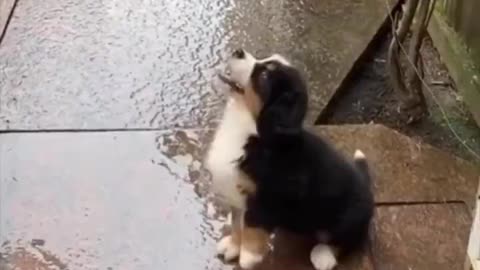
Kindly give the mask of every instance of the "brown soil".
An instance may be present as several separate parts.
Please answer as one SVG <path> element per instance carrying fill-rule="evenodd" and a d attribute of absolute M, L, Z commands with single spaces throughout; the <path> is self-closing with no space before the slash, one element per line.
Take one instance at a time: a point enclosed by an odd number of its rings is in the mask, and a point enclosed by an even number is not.
<path fill-rule="evenodd" d="M 447 70 L 441 62 L 438 53 L 432 44 L 430 38 L 426 38 L 422 51 L 422 57 L 425 67 L 425 80 L 430 87 L 424 89 L 425 95 L 428 105 L 429 115 L 414 123 L 408 124 L 405 115 L 399 111 L 399 98 L 392 89 L 386 70 L 386 58 L 388 45 L 391 39 L 391 34 L 386 34 L 378 39 L 351 75 L 347 82 L 341 87 L 340 92 L 332 101 L 317 122 L 317 124 L 343 124 L 380 123 L 397 130 L 405 134 L 467 159 L 474 160 L 475 158 L 458 138 L 452 132 L 448 126 L 438 104 L 444 109 L 453 128 L 462 140 L 470 146 L 476 153 L 480 153 L 480 130 L 476 125 L 457 92 Z M 431 92 L 436 97 L 434 101 Z"/>

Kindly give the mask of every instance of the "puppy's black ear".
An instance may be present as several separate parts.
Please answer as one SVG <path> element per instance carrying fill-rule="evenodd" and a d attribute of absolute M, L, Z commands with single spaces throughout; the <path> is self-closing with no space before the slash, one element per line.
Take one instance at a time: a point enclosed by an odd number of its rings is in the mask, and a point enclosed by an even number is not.
<path fill-rule="evenodd" d="M 280 92 L 280 96 L 272 97 L 271 101 L 266 103 L 259 116 L 257 123 L 257 129 L 261 137 L 266 137 L 267 141 L 269 136 L 293 136 L 299 134 L 301 131 L 304 118 L 306 114 L 307 104 L 307 98 L 306 89 L 272 89 L 272 93 L 274 91 Z M 298 87 L 304 87 L 302 85 Z"/>

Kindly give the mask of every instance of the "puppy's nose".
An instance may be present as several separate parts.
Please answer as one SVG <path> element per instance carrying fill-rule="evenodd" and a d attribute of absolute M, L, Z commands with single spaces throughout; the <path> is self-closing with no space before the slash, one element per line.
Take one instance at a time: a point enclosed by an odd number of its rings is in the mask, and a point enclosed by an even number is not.
<path fill-rule="evenodd" d="M 245 51 L 242 49 L 238 49 L 234 51 L 232 55 L 234 57 L 239 59 L 243 59 L 245 56 Z"/>

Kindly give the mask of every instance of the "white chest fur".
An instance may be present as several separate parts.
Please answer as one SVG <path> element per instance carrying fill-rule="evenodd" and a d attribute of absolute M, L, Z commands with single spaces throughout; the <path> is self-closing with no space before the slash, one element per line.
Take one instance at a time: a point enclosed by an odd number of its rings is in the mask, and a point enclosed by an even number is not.
<path fill-rule="evenodd" d="M 217 129 L 212 143 L 206 157 L 206 167 L 210 172 L 212 176 L 212 183 L 213 191 L 224 201 L 231 206 L 241 209 L 245 208 L 245 195 L 240 192 L 238 188 L 245 180 L 243 175 L 238 170 L 236 161 L 244 154 L 243 147 L 250 135 L 256 134 L 256 124 L 251 114 L 246 107 L 244 103 L 231 97 L 228 101 L 221 121 Z"/>

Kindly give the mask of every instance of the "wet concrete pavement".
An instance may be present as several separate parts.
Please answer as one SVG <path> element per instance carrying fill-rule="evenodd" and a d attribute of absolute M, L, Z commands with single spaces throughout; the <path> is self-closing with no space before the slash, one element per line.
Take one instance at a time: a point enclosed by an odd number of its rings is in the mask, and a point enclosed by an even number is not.
<path fill-rule="evenodd" d="M 377 209 L 376 236 L 378 240 L 374 249 L 375 256 L 379 269 L 428 269 L 443 270 L 464 269 L 469 232 L 472 220 L 470 213 L 463 204 L 450 204 L 398 206 L 382 207 Z"/>
<path fill-rule="evenodd" d="M 215 242 L 224 230 L 225 217 L 208 191 L 209 176 L 202 168 L 202 157 L 223 102 L 222 88 L 212 83 L 211 78 L 230 49 L 242 46 L 262 56 L 274 51 L 286 54 L 305 73 L 312 93 L 310 121 L 317 116 L 385 18 L 385 0 L 351 1 L 328 0 L 324 1 L 237 1 L 233 0 L 201 1 L 49 1 L 20 0 L 5 37 L 0 45 L 0 270 L 89 269 L 235 269 L 235 265 L 225 265 L 214 256 Z M 479 172 L 475 166 L 380 126 L 317 127 L 314 131 L 329 138 L 348 155 L 359 147 L 369 156 L 375 176 L 376 199 L 383 205 L 377 209 L 377 241 L 374 249 L 374 261 L 365 257 L 340 269 L 373 269 L 374 262 L 386 269 L 456 269 L 464 259 L 466 243 Z M 274 239 L 274 249 L 259 269 L 269 270 L 312 269 L 308 260 L 311 241 L 280 232 Z M 6 129 L 78 129 L 79 132 L 2 133 Z M 118 132 L 87 132 L 83 129 L 126 129 Z M 157 128 L 165 131 L 131 131 L 130 128 Z"/>
<path fill-rule="evenodd" d="M 345 126 L 318 126 L 312 129 L 317 133 L 335 142 L 336 147 L 344 151 L 347 156 L 357 149 L 361 149 L 368 156 L 373 172 L 376 173 L 374 187 L 375 185 L 376 200 L 381 203 L 389 202 L 402 203 L 423 202 L 443 202 L 456 201 L 465 203 L 470 209 L 474 208 L 475 198 L 480 177 L 480 171 L 478 165 L 472 164 L 429 145 L 408 137 L 398 132 L 381 125 L 349 125 Z"/>
<path fill-rule="evenodd" d="M 220 269 L 220 262 L 215 257 L 214 240 L 220 232 L 221 219 L 206 196 L 200 196 L 204 187 L 200 181 L 199 133 L 178 131 L 174 132 L 100 133 L 2 135 L 0 144 L 1 178 L 0 232 L 2 261 L 0 265 L 9 269 L 33 269 L 31 265 L 46 265 L 36 269 Z"/>
<path fill-rule="evenodd" d="M 37 0 L 20 0 L 17 6 L 5 37 L 0 47 L 0 129 L 29 129 L 136 128 L 207 127 L 218 119 L 218 105 L 222 103 L 222 91 L 212 86 L 212 77 L 222 61 L 232 48 L 245 47 L 261 56 L 276 52 L 283 53 L 299 66 L 308 79 L 311 91 L 310 120 L 315 119 L 385 19 L 388 10 L 385 0 L 351 1 L 325 0 L 280 1 L 276 0 L 256 1 L 222 0 L 142 1 L 92 0 L 78 1 L 74 0 L 60 1 L 46 0 L 39 4 Z"/>
<path fill-rule="evenodd" d="M 190 129 L 160 132 L 104 132 L 9 134 L 0 135 L 0 222 L 0 265 L 2 270 L 60 269 L 231 269 L 237 266 L 223 264 L 214 254 L 216 240 L 224 229 L 225 217 L 208 192 L 209 176 L 201 167 L 205 146 L 212 134 L 207 130 Z M 477 190 L 464 190 L 479 177 L 479 169 L 459 159 L 444 160 L 441 152 L 429 146 L 417 143 L 382 126 L 369 125 L 361 126 L 319 127 L 314 129 L 321 135 L 329 138 L 350 155 L 356 147 L 363 148 L 370 159 L 375 175 L 376 196 L 379 202 L 392 202 L 378 208 L 376 222 L 377 239 L 374 256 L 383 269 L 422 269 L 461 269 L 452 266 L 463 264 L 471 219 L 468 203 Z M 307 258 L 312 242 L 282 232 L 275 238 L 273 251 L 259 269 L 271 270 L 312 269 Z M 458 175 L 449 175 L 456 181 L 447 181 L 427 172 L 434 171 L 424 160 L 438 161 L 438 174 L 454 169 Z M 373 269 L 372 262 L 365 256 L 360 262 L 354 261 L 340 269 Z M 408 197 L 406 188 L 415 183 L 420 191 Z M 447 195 L 432 196 L 429 190 L 449 190 Z M 431 204 L 403 205 L 426 200 Z M 441 203 L 450 199 L 458 201 L 450 203 Z M 409 164 L 414 169 L 405 169 L 405 164 Z M 405 156 L 405 151 L 409 151 L 410 157 Z M 415 174 L 423 178 L 411 178 Z M 404 162 L 398 162 L 400 156 Z"/>

